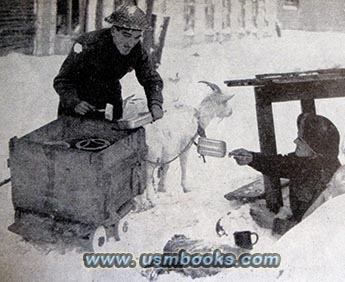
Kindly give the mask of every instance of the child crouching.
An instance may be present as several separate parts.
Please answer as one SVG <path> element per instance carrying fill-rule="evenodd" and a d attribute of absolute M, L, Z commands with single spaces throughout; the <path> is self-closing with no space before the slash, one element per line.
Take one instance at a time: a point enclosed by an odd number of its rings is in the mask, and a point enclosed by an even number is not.
<path fill-rule="evenodd" d="M 326 188 L 334 173 L 341 165 L 338 159 L 339 145 L 340 136 L 338 131 L 334 124 L 328 119 L 322 116 L 308 113 L 299 115 L 297 120 L 298 136 L 294 141 L 296 148 L 294 152 L 284 156 L 280 155 L 275 155 L 271 156 L 258 153 L 251 152 L 245 149 L 237 149 L 229 153 L 236 161 L 240 165 L 248 165 L 268 176 L 290 179 L 289 188 L 290 207 L 292 212 L 291 222 L 300 222 L 308 209 Z"/>

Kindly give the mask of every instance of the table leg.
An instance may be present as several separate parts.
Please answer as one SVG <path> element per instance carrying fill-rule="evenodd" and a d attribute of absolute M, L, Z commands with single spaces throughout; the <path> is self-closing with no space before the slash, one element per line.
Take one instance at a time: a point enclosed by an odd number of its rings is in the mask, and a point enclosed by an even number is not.
<path fill-rule="evenodd" d="M 314 99 L 308 99 L 304 100 L 301 100 L 301 104 L 302 112 L 305 113 L 311 113 L 316 114 L 316 110 L 315 103 Z"/>
<path fill-rule="evenodd" d="M 276 155 L 277 153 L 273 118 L 272 103 L 266 98 L 265 87 L 255 87 L 256 109 L 260 146 L 260 149 L 262 153 L 269 155 Z M 280 184 L 280 179 L 276 177 L 272 177 L 264 176 L 264 181 L 266 201 L 267 208 L 276 213 L 278 212 L 280 208 L 283 204 L 282 195 Z"/>

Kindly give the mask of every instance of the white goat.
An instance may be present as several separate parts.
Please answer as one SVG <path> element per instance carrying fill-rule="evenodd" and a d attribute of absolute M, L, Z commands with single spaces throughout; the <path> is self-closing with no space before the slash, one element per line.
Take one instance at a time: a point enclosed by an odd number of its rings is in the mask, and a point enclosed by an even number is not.
<path fill-rule="evenodd" d="M 185 193 L 191 191 L 187 183 L 187 162 L 189 150 L 198 134 L 202 134 L 211 121 L 214 117 L 223 118 L 228 117 L 232 114 L 232 110 L 228 102 L 233 96 L 223 94 L 220 88 L 216 85 L 205 81 L 200 81 L 211 87 L 212 91 L 207 97 L 202 100 L 198 110 L 181 104 L 176 106 L 171 110 L 167 110 L 163 118 L 151 124 L 145 126 L 146 134 L 146 142 L 148 146 L 147 163 L 147 178 L 146 189 L 143 195 L 139 197 L 138 209 L 140 210 L 149 208 L 154 206 L 156 197 L 155 191 L 165 192 L 165 182 L 170 163 L 179 157 L 181 169 L 181 185 Z M 154 170 L 159 167 L 159 171 L 160 179 L 156 190 L 154 181 Z M 131 104 L 130 100 L 125 102 Z"/>

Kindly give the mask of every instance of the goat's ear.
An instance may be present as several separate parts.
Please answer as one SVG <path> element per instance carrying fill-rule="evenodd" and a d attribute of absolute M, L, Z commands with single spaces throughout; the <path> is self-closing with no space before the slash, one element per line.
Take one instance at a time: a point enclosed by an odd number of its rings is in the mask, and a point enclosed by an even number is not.
<path fill-rule="evenodd" d="M 129 104 L 133 104 L 132 100 L 133 101 L 134 100 L 133 97 L 135 97 L 136 94 L 133 94 L 129 96 L 123 100 L 122 105 L 123 109 L 126 108 L 127 105 Z"/>
<path fill-rule="evenodd" d="M 226 102 L 232 99 L 235 95 L 222 95 L 224 96 L 220 96 L 222 97 L 222 101 L 225 102 Z"/>
<path fill-rule="evenodd" d="M 134 98 L 136 94 L 133 94 L 129 96 L 124 99 L 123 102 L 126 103 L 131 100 L 133 99 L 131 98 Z"/>

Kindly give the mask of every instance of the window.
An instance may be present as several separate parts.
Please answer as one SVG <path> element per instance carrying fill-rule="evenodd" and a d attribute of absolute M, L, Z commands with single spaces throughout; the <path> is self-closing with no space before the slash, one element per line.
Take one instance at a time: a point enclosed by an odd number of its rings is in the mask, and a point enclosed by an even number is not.
<path fill-rule="evenodd" d="M 214 29 L 214 16 L 215 8 L 212 0 L 205 0 L 205 10 L 206 28 L 209 29 Z"/>
<path fill-rule="evenodd" d="M 231 26 L 231 16 L 230 18 L 231 12 L 231 0 L 222 0 L 222 27 L 223 29 L 230 28 Z"/>
<path fill-rule="evenodd" d="M 299 0 L 284 0 L 284 4 L 283 8 L 287 10 L 297 10 L 299 6 Z"/>
<path fill-rule="evenodd" d="M 163 0 L 162 5 L 162 13 L 165 14 L 167 13 L 167 0 Z"/>
<path fill-rule="evenodd" d="M 195 0 L 184 0 L 184 16 L 185 24 L 184 31 L 193 31 L 195 26 Z"/>
<path fill-rule="evenodd" d="M 80 23 L 79 6 L 79 0 L 57 0 L 57 5 L 56 28 L 56 34 L 69 35 L 70 35 L 78 28 Z"/>
<path fill-rule="evenodd" d="M 259 5 L 258 0 L 252 0 L 252 18 L 254 27 L 257 27 L 258 25 L 258 19 L 259 9 Z"/>
<path fill-rule="evenodd" d="M 240 27 L 244 29 L 246 24 L 245 22 L 246 14 L 246 10 L 245 8 L 246 4 L 246 0 L 239 0 L 240 4 L 240 14 L 239 21 Z"/>

